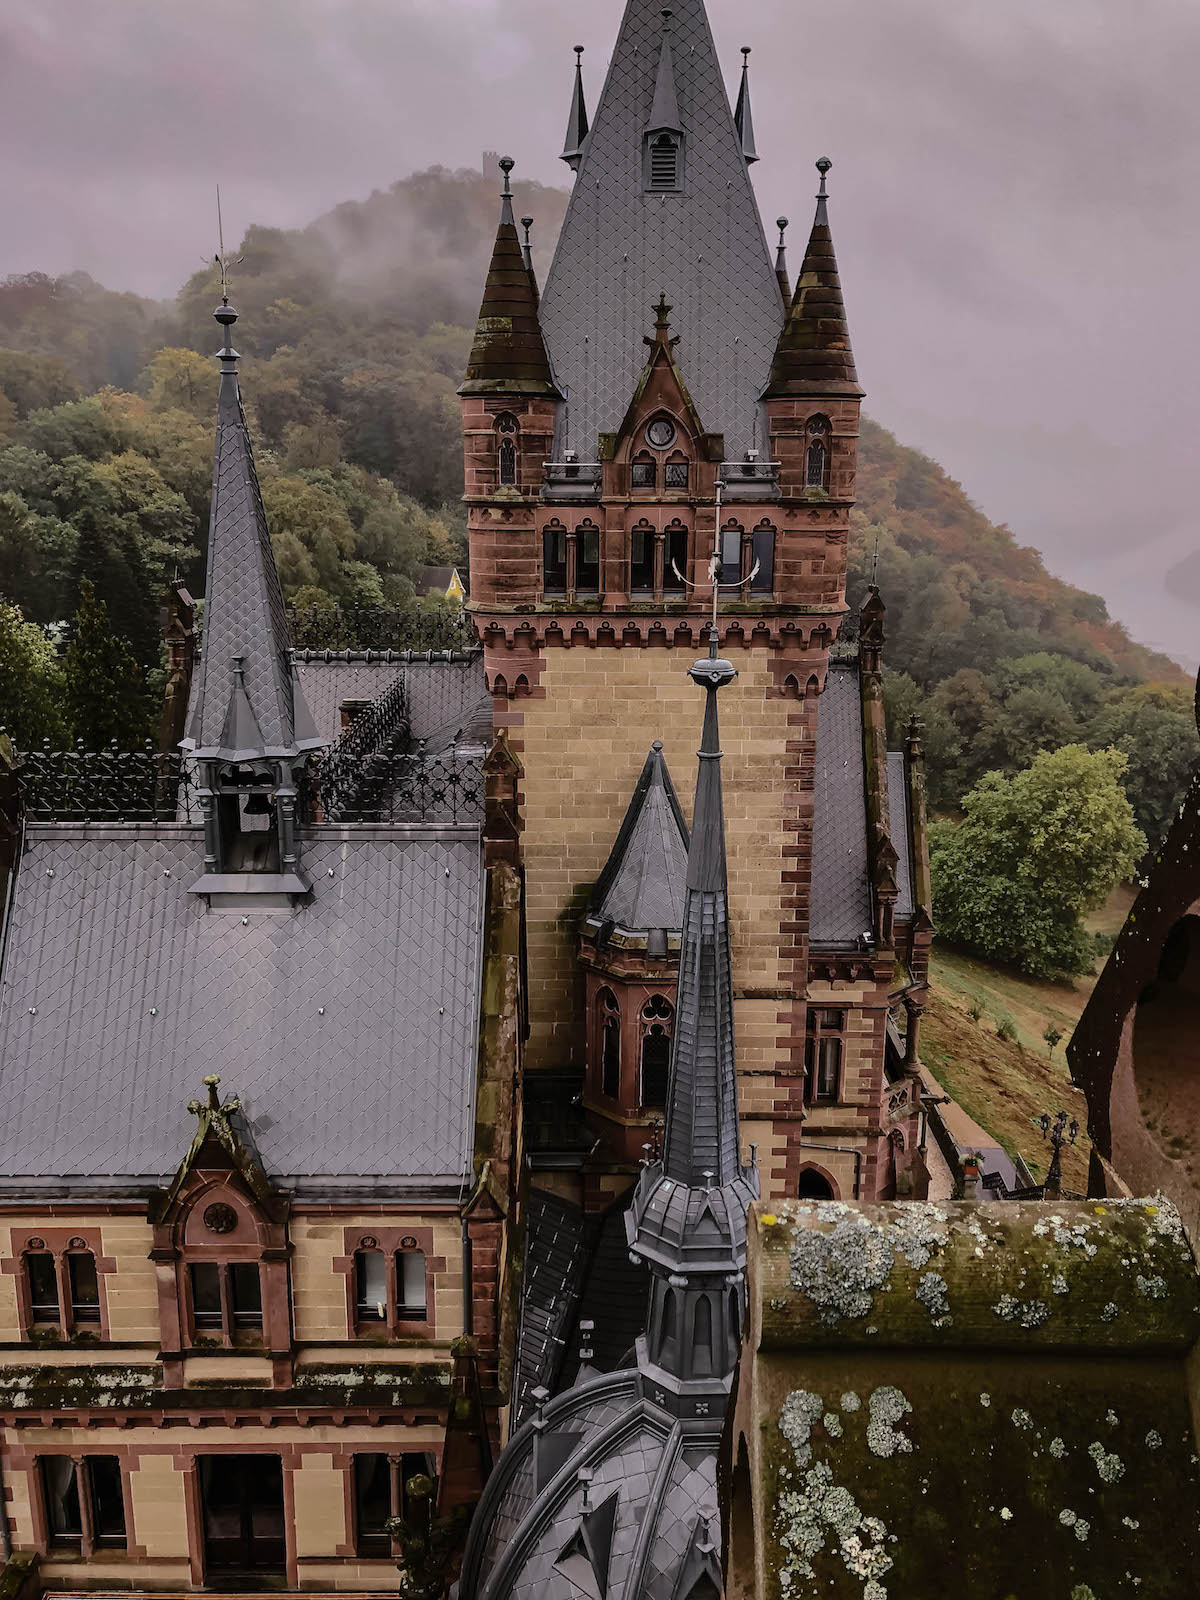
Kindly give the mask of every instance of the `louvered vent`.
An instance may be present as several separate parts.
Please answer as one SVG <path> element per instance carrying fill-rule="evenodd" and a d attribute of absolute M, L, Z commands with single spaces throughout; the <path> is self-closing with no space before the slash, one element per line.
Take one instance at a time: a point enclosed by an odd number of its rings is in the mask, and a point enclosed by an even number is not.
<path fill-rule="evenodd" d="M 651 145 L 650 156 L 650 187 L 655 190 L 675 190 L 678 186 L 679 146 L 675 139 L 664 135 L 655 140 Z"/>

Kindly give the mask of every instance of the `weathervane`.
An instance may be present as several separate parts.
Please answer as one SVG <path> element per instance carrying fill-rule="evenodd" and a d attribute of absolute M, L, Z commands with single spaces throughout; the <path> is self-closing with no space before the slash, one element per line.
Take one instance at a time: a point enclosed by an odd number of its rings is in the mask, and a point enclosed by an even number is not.
<path fill-rule="evenodd" d="M 217 216 L 218 222 L 219 254 L 213 259 L 219 270 L 223 303 L 228 304 L 228 272 L 229 262 L 225 250 L 223 235 L 223 224 L 219 183 L 216 187 Z M 244 260 L 244 256 L 240 256 L 232 264 L 236 266 Z"/>
<path fill-rule="evenodd" d="M 720 513 L 722 506 L 723 483 L 718 479 L 716 486 L 715 508 L 716 512 L 716 528 L 713 553 L 709 563 L 709 577 L 712 587 L 712 602 L 711 639 L 715 642 L 718 626 L 718 606 L 721 589 L 741 590 L 751 583 L 760 570 L 760 562 L 756 559 L 749 573 L 732 583 L 721 583 L 720 576 L 722 566 L 721 553 L 721 541 L 722 535 Z M 671 567 L 676 577 L 686 588 L 695 589 L 700 586 L 689 581 L 680 570 L 676 561 L 672 558 Z"/>

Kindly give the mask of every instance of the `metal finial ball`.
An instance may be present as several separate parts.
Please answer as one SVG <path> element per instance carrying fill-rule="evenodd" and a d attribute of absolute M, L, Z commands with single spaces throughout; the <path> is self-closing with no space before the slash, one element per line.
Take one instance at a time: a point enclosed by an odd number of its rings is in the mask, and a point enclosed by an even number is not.
<path fill-rule="evenodd" d="M 746 46 L 741 47 L 741 52 L 744 58 L 747 58 L 752 52 L 752 47 Z"/>
<path fill-rule="evenodd" d="M 510 173 L 515 167 L 515 160 L 508 156 L 504 156 L 499 159 L 498 166 L 506 174 Z"/>
<path fill-rule="evenodd" d="M 789 219 L 785 216 L 781 216 L 776 219 L 776 225 L 781 231 L 786 229 L 789 225 Z"/>
<path fill-rule="evenodd" d="M 585 50 L 584 45 L 577 45 L 573 47 L 577 56 L 582 56 Z"/>
<path fill-rule="evenodd" d="M 535 219 L 530 216 L 521 217 L 521 224 L 523 228 L 527 230 L 531 228 Z"/>
<path fill-rule="evenodd" d="M 829 158 L 823 156 L 816 161 L 815 165 L 817 170 L 823 177 L 831 170 L 833 163 Z"/>

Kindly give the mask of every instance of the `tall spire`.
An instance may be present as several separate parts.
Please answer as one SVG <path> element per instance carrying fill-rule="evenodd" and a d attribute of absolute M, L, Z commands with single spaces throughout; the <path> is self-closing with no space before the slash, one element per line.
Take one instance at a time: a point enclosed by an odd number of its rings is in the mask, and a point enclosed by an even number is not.
<path fill-rule="evenodd" d="M 196 678 L 186 741 L 198 756 L 220 761 L 246 761 L 258 757 L 292 757 L 325 744 L 316 731 L 292 667 L 286 612 L 272 550 L 242 403 L 232 331 L 237 315 L 226 294 L 213 316 L 223 329 L 206 577 L 202 654 Z"/>
<path fill-rule="evenodd" d="M 673 14 L 671 10 L 665 8 L 662 12 L 662 36 L 656 80 L 654 98 L 646 128 L 646 133 L 673 132 L 682 132 L 676 89 L 674 67 L 670 36 L 670 20 Z"/>
<path fill-rule="evenodd" d="M 560 158 L 577 172 L 582 159 L 583 149 L 589 127 L 582 73 L 582 57 L 585 46 L 575 45 L 576 60 L 573 92 L 564 147 Z"/>
<path fill-rule="evenodd" d="M 510 393 L 526 395 L 557 394 L 538 321 L 538 301 L 531 270 L 527 267 L 514 216 L 510 175 L 515 163 L 507 155 L 498 162 L 504 176 L 500 220 L 465 379 L 458 389 L 459 394 Z"/>
<path fill-rule="evenodd" d="M 759 160 L 756 149 L 749 86 L 748 69 L 751 47 L 744 46 L 741 51 L 743 59 L 741 79 L 735 113 L 735 125 L 741 142 L 742 152 L 748 166 Z"/>
<path fill-rule="evenodd" d="M 776 222 L 779 232 L 779 238 L 776 255 L 775 269 L 786 311 L 790 312 L 792 293 L 786 253 L 786 231 L 789 225 L 789 219 L 785 216 L 780 216 Z"/>
<path fill-rule="evenodd" d="M 774 398 L 809 395 L 860 396 L 864 393 L 858 383 L 828 217 L 826 179 L 832 163 L 824 156 L 815 164 L 821 177 L 814 223 L 786 324 L 778 344 L 765 397 Z"/>
<path fill-rule="evenodd" d="M 570 444 L 584 460 L 598 460 L 600 434 L 617 431 L 638 377 L 637 349 L 630 332 L 641 324 L 646 296 L 662 288 L 676 309 L 675 326 L 694 355 L 687 368 L 688 385 L 707 429 L 725 438 L 726 458 L 735 461 L 762 436 L 758 406 L 784 319 L 772 260 L 703 0 L 675 0 L 665 39 L 660 0 L 627 0 L 603 90 L 595 106 L 555 257 L 541 293 L 541 323 L 555 379 L 569 399 Z M 656 168 L 651 143 L 663 138 L 678 142 L 670 152 L 664 146 Z M 560 413 L 556 448 L 565 448 L 567 419 Z"/>
<path fill-rule="evenodd" d="M 757 1172 L 741 1164 L 727 895 L 727 878 L 717 694 L 738 675 L 730 662 L 719 657 L 714 628 L 708 656 L 694 663 L 688 675 L 705 690 L 706 701 L 687 874 L 679 974 L 662 1158 L 644 1167 L 627 1219 L 631 1250 L 652 1268 L 649 1324 L 640 1357 L 677 1392 L 727 1394 L 734 1363 L 744 1297 L 746 1214 L 758 1191 Z M 675 1297 L 695 1303 L 679 1310 Z M 725 1315 L 712 1317 L 713 1299 Z"/>

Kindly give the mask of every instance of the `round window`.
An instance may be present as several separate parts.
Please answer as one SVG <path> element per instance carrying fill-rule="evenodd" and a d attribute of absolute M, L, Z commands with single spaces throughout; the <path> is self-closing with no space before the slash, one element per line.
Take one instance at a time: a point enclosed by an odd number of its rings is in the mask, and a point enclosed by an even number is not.
<path fill-rule="evenodd" d="M 676 433 L 674 425 L 664 417 L 652 421 L 647 430 L 647 437 L 650 444 L 658 449 L 665 449 L 673 443 Z"/>

